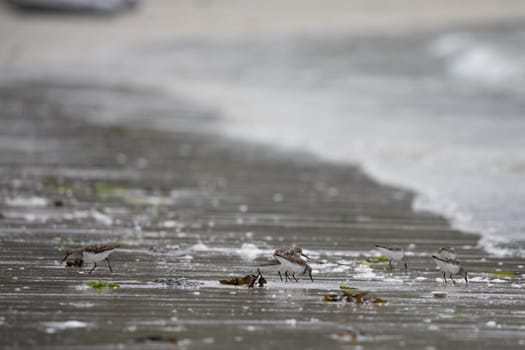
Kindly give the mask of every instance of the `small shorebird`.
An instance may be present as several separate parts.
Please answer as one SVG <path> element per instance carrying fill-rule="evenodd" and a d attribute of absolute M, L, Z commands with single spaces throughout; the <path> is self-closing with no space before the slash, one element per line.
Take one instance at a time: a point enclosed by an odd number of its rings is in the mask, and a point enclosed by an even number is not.
<path fill-rule="evenodd" d="M 301 256 L 308 257 L 303 253 L 301 248 L 283 248 L 279 249 L 274 252 L 274 258 L 284 267 L 286 280 L 289 278 L 288 273 L 291 271 L 293 279 L 298 282 L 295 276 L 295 273 L 308 274 L 313 283 L 312 270 L 311 266 L 302 259 Z"/>
<path fill-rule="evenodd" d="M 407 271 L 407 265 L 406 260 L 407 260 L 403 249 L 398 247 L 389 247 L 378 245 L 376 245 L 376 249 L 380 251 L 385 257 L 389 259 L 389 265 L 392 270 L 394 269 L 392 263 L 392 261 L 397 261 L 395 262 L 401 261 L 404 263 L 405 271 Z"/>
<path fill-rule="evenodd" d="M 458 275 L 463 277 L 468 285 L 467 270 L 466 272 L 459 261 L 455 259 L 450 259 L 440 256 L 432 255 L 432 257 L 438 266 L 443 272 L 444 283 L 447 283 L 446 275 L 447 273 L 454 284 L 455 284 L 453 277 L 454 275 Z"/>
<path fill-rule="evenodd" d="M 266 263 L 259 266 L 258 270 L 261 272 L 274 272 L 276 271 L 279 275 L 281 281 L 283 280 L 282 275 L 284 273 L 286 277 L 286 283 L 288 279 L 293 280 L 288 276 L 286 266 L 280 263 L 280 262 L 277 258 L 278 254 L 282 256 L 294 255 L 300 258 L 300 256 L 304 256 L 306 258 L 310 258 L 302 252 L 302 248 L 296 247 L 292 248 L 288 247 L 283 247 L 275 250 L 274 252 L 273 259 Z"/>
<path fill-rule="evenodd" d="M 111 272 L 113 272 L 109 261 L 109 255 L 117 248 L 121 246 L 117 245 L 91 245 L 81 248 L 75 249 L 71 249 L 67 250 L 65 256 L 61 262 L 62 263 L 71 256 L 81 256 L 80 267 L 84 264 L 93 263 L 94 267 L 89 271 L 89 275 L 95 270 L 97 266 L 97 262 L 104 260 L 107 262 L 108 267 Z"/>

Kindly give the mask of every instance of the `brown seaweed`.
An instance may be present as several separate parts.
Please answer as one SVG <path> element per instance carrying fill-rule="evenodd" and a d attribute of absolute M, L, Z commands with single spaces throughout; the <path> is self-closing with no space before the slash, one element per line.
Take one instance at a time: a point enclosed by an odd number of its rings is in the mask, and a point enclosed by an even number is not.
<path fill-rule="evenodd" d="M 219 280 L 220 284 L 239 286 L 243 285 L 247 285 L 250 289 L 254 287 L 257 282 L 259 286 L 259 287 L 263 287 L 267 282 L 265 278 L 260 273 L 256 275 L 252 274 L 247 275 L 243 277 L 234 277 L 230 279 L 225 279 Z"/>
<path fill-rule="evenodd" d="M 344 301 L 357 304 L 382 304 L 387 303 L 387 300 L 385 299 L 373 296 L 370 296 L 368 291 L 352 291 L 344 290 L 339 293 L 331 293 L 323 295 L 323 301 L 328 302 L 339 302 Z"/>
<path fill-rule="evenodd" d="M 345 330 L 339 331 L 331 335 L 331 338 L 338 341 L 338 342 L 345 343 L 350 343 L 354 344 L 358 342 L 359 338 L 364 334 L 361 331 L 352 329 L 349 329 Z"/>
<path fill-rule="evenodd" d="M 344 297 L 344 295 L 332 293 L 330 294 L 325 294 L 323 298 L 323 301 L 328 302 L 341 302 Z"/>
<path fill-rule="evenodd" d="M 178 341 L 178 337 L 174 335 L 168 335 L 170 336 L 162 335 L 147 335 L 149 336 L 145 336 L 134 339 L 136 343 L 169 343 L 176 344 Z"/>

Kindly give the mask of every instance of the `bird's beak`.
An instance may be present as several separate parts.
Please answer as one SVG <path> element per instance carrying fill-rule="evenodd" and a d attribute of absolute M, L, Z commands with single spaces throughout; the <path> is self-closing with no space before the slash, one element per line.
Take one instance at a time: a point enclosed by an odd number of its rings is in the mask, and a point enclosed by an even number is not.
<path fill-rule="evenodd" d="M 303 253 L 301 253 L 302 256 L 308 259 L 309 259 L 309 256 L 308 256 Z"/>
<path fill-rule="evenodd" d="M 62 260 L 61 260 L 60 264 L 61 264 L 66 260 L 69 255 L 70 254 L 66 254 Z"/>

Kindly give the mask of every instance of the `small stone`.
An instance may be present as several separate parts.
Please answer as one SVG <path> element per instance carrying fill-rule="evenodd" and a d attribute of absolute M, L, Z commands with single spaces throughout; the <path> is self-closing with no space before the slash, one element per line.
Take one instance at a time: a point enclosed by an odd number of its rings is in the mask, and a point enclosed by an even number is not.
<path fill-rule="evenodd" d="M 436 298 L 443 298 L 447 297 L 448 293 L 445 291 L 432 291 L 431 294 Z"/>

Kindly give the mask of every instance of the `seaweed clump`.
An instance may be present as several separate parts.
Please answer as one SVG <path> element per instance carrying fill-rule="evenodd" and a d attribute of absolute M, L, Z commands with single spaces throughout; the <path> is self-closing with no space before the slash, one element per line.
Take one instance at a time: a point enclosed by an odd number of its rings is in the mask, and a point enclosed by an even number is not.
<path fill-rule="evenodd" d="M 352 329 L 348 329 L 346 330 L 342 330 L 335 333 L 331 335 L 331 338 L 341 343 L 348 343 L 355 344 L 362 338 L 363 334 L 360 330 Z"/>
<path fill-rule="evenodd" d="M 345 289 L 338 293 L 331 293 L 323 295 L 323 301 L 328 302 L 341 302 L 343 301 L 358 304 L 384 304 L 388 302 L 387 300 L 379 297 L 369 295 L 368 291 L 357 291 Z"/>
<path fill-rule="evenodd" d="M 253 275 L 255 274 L 250 274 L 243 277 L 236 277 L 229 279 L 223 279 L 218 281 L 222 284 L 229 285 L 241 286 L 242 285 L 247 285 L 248 288 L 253 288 L 257 282 L 259 286 L 259 287 L 263 287 L 267 282 L 267 280 L 261 275 L 263 274 Z"/>
<path fill-rule="evenodd" d="M 100 290 L 104 288 L 115 289 L 120 288 L 120 285 L 117 283 L 100 280 L 98 281 L 89 281 L 85 284 L 97 290 Z"/>
<path fill-rule="evenodd" d="M 178 341 L 178 337 L 173 335 L 147 335 L 149 336 L 145 336 L 134 339 L 136 343 L 148 344 L 153 343 L 167 343 L 176 344 Z"/>

